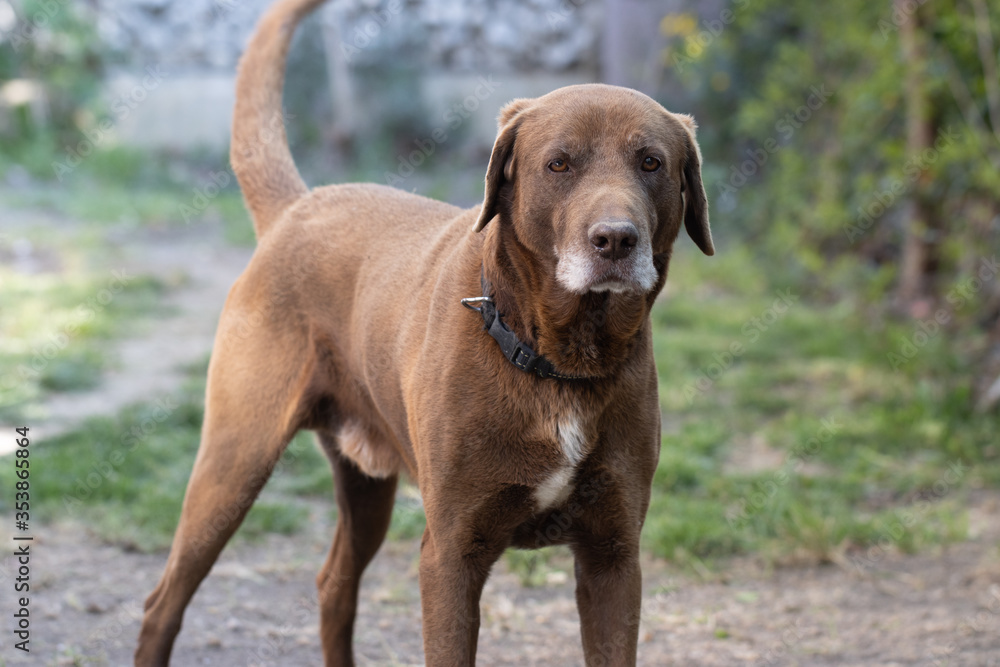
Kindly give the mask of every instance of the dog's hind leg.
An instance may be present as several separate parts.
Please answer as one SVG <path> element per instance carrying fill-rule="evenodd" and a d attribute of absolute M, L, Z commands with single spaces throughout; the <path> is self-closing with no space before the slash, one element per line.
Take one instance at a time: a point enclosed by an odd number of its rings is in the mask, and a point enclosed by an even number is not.
<path fill-rule="evenodd" d="M 201 443 L 186 492 L 179 523 L 162 579 L 146 601 L 146 610 L 135 655 L 135 665 L 167 665 L 175 637 L 179 632 L 185 607 L 250 508 L 298 426 L 299 404 L 312 369 L 306 344 L 290 331 L 277 332 L 264 323 L 242 337 L 227 336 L 224 314 L 210 368 Z"/>
<path fill-rule="evenodd" d="M 321 620 L 321 637 L 326 667 L 344 667 L 354 665 L 352 653 L 352 638 L 361 576 L 383 541 L 390 523 L 398 476 L 394 475 L 383 478 L 371 477 L 360 470 L 355 464 L 340 453 L 335 440 L 330 434 L 320 432 L 320 441 L 331 461 L 334 473 L 338 515 L 337 524 L 331 551 L 317 578 Z"/>

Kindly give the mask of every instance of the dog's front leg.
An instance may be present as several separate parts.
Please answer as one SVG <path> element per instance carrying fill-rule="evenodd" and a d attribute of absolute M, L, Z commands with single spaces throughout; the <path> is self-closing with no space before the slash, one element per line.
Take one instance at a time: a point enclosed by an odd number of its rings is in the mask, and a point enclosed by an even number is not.
<path fill-rule="evenodd" d="M 421 547 L 420 582 L 426 667 L 471 667 L 475 662 L 480 619 L 479 601 L 485 582 L 494 563 L 511 543 L 514 529 L 529 517 L 533 504 L 530 486 L 509 483 L 485 484 L 481 467 L 479 477 L 466 471 L 422 485 L 427 522 Z"/>
<path fill-rule="evenodd" d="M 437 532 L 429 521 L 423 537 L 420 560 L 420 581 L 425 657 L 427 667 L 470 667 L 475 664 L 475 659 L 480 621 L 479 599 L 490 569 L 503 551 L 503 546 L 490 544 L 475 537 L 469 538 L 463 535 L 453 526 Z"/>
<path fill-rule="evenodd" d="M 641 573 L 639 561 L 638 530 L 632 535 L 617 533 L 592 535 L 590 539 L 582 540 L 573 546 L 577 584 L 576 594 L 581 623 L 582 639 L 587 666 L 630 667 L 635 666 L 641 605 Z"/>
<path fill-rule="evenodd" d="M 631 553 L 611 556 L 605 550 L 606 544 L 595 547 L 576 547 L 577 602 L 581 619 L 581 632 L 587 665 L 635 666 L 641 601 L 641 574 L 637 549 Z"/>

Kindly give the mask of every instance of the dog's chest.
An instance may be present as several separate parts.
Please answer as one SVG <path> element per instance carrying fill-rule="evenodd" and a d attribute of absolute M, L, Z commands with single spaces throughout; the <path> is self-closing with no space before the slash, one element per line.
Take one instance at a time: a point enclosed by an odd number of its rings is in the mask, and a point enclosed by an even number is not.
<path fill-rule="evenodd" d="M 589 452 L 592 443 L 588 433 L 588 426 L 578 410 L 569 409 L 564 411 L 555 419 L 550 427 L 561 451 L 562 457 L 560 465 L 535 488 L 534 497 L 539 512 L 558 505 L 566 501 L 573 489 L 573 479 L 577 468 Z"/>

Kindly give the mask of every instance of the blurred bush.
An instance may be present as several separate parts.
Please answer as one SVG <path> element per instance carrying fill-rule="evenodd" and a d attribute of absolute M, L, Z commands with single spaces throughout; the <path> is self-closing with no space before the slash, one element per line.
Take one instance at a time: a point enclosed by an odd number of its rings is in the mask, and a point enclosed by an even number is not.
<path fill-rule="evenodd" d="M 55 151 L 64 144 L 78 142 L 80 131 L 99 110 L 98 93 L 105 67 L 117 58 L 97 38 L 93 18 L 86 4 L 66 1 L 23 0 L 15 3 L 0 1 L 0 12 L 5 24 L 0 36 L 0 136 L 3 140 L 0 150 L 0 170 L 17 163 L 36 175 L 52 176 L 51 159 Z"/>
<path fill-rule="evenodd" d="M 778 278 L 823 298 L 852 299 L 878 316 L 889 313 L 925 323 L 941 312 L 951 330 L 977 337 L 970 347 L 982 355 L 980 395 L 1000 373 L 996 358 L 1000 353 L 1000 278 L 991 263 L 1000 246 L 1000 2 L 980 0 L 954 4 L 856 0 L 818 5 L 804 0 L 737 0 L 715 15 L 700 20 L 691 14 L 666 15 L 660 27 L 669 40 L 663 63 L 696 96 L 700 124 L 711 129 L 700 137 L 709 165 L 706 176 L 716 221 L 731 220 L 740 237 L 773 261 Z"/>
<path fill-rule="evenodd" d="M 861 289 L 884 265 L 898 266 L 910 213 L 904 204 L 917 198 L 930 200 L 941 225 L 939 286 L 945 288 L 971 246 L 996 248 L 1000 233 L 996 197 L 1000 190 L 1000 128 L 991 128 L 985 96 L 984 64 L 978 51 L 976 18 L 967 5 L 913 5 L 913 14 L 898 14 L 892 2 L 871 3 L 858 0 L 819 6 L 811 2 L 733 2 L 730 21 L 716 20 L 716 37 L 706 22 L 667 17 L 662 28 L 675 36 L 664 60 L 699 97 L 699 118 L 712 129 L 701 140 L 717 165 L 712 192 L 718 210 L 738 216 L 742 227 L 768 250 L 789 260 L 789 269 L 818 286 L 861 277 Z M 938 149 L 923 156 L 908 146 L 907 125 L 913 112 L 922 112 Z M 917 61 L 907 60 L 900 42 L 901 28 L 911 24 L 923 45 Z M 906 103 L 908 70 L 916 70 L 917 95 L 926 98 L 925 109 L 914 109 Z M 1000 31 L 996 22 L 986 27 L 1000 44 Z M 996 47 L 989 54 L 996 68 Z"/>

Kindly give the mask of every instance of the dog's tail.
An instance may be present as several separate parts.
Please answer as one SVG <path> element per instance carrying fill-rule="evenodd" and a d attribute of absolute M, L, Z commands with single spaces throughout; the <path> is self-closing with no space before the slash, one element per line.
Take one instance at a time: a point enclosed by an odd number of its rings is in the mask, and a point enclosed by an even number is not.
<path fill-rule="evenodd" d="M 325 0 L 279 0 L 261 19 L 240 63 L 236 84 L 236 100 L 233 119 L 230 158 L 247 206 L 252 217 L 257 237 L 261 238 L 289 205 L 309 191 L 296 167 L 288 145 L 282 110 L 282 98 L 286 58 L 290 42 L 299 21 Z"/>

